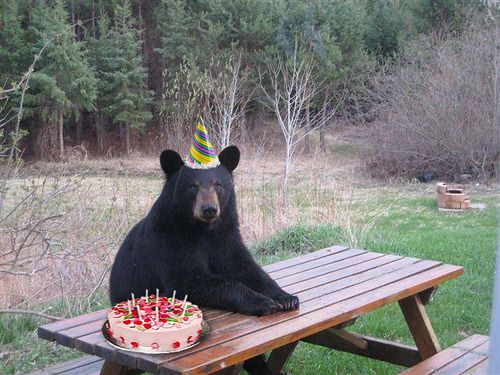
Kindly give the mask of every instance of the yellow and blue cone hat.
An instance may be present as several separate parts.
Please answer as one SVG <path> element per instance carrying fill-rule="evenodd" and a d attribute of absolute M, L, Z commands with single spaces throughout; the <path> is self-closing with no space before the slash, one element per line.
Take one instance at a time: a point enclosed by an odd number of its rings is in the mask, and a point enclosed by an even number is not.
<path fill-rule="evenodd" d="M 202 117 L 198 116 L 197 126 L 189 154 L 185 163 L 190 167 L 196 169 L 206 169 L 215 167 L 219 165 L 219 161 L 217 155 L 216 155 L 204 124 Z"/>

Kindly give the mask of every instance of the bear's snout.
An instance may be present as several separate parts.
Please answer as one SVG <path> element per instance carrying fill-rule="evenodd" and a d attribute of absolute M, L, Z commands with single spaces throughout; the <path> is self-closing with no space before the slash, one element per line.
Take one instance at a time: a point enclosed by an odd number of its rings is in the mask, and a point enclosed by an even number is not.
<path fill-rule="evenodd" d="M 218 215 L 218 207 L 212 204 L 206 204 L 201 207 L 202 215 L 202 217 L 208 220 L 211 220 L 217 217 Z"/>
<path fill-rule="evenodd" d="M 205 188 L 201 187 L 198 191 L 194 207 L 194 217 L 198 220 L 210 223 L 214 221 L 218 218 L 220 213 L 218 197 L 216 192 L 214 186 L 209 186 L 211 187 Z"/>

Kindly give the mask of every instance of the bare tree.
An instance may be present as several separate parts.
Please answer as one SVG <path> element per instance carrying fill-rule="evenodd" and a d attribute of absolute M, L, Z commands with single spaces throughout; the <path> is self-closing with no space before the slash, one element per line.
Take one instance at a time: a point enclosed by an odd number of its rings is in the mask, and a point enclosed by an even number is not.
<path fill-rule="evenodd" d="M 269 88 L 264 84 L 262 75 L 260 75 L 260 84 L 265 96 L 264 104 L 275 114 L 278 124 L 283 135 L 285 144 L 284 169 L 282 184 L 282 196 L 284 205 L 287 205 L 287 193 L 290 174 L 293 168 L 294 159 L 298 152 L 298 145 L 306 137 L 314 131 L 323 127 L 329 122 L 338 108 L 338 104 L 335 106 L 331 99 L 326 96 L 321 109 L 313 113 L 307 110 L 308 104 L 312 102 L 314 98 L 324 93 L 324 85 L 316 80 L 313 73 L 313 62 L 311 58 L 300 59 L 297 47 L 289 58 L 280 55 L 276 62 L 268 60 L 267 67 L 270 83 Z"/>
<path fill-rule="evenodd" d="M 369 165 L 374 174 L 383 177 L 396 175 L 408 178 L 415 178 L 428 171 L 440 178 L 460 180 L 469 175 L 485 181 L 494 176 L 500 159 L 499 88 L 499 47 L 498 28 L 495 24 L 486 29 L 480 24 L 472 24 L 468 30 L 459 36 L 442 41 L 429 37 L 422 37 L 409 45 L 402 57 L 406 64 L 380 72 L 374 83 L 374 100 L 381 104 L 381 121 L 374 126 L 369 139 L 369 144 L 373 152 Z"/>
<path fill-rule="evenodd" d="M 207 87 L 209 92 L 205 94 L 209 97 L 208 108 L 205 109 L 204 118 L 212 133 L 214 139 L 220 149 L 223 149 L 229 145 L 233 139 L 234 131 L 238 126 L 238 122 L 244 114 L 245 108 L 253 92 L 248 94 L 244 92 L 243 87 L 244 80 L 242 79 L 241 68 L 242 57 L 240 52 L 239 56 L 232 56 L 227 64 L 217 73 L 211 72 L 207 74 Z"/>

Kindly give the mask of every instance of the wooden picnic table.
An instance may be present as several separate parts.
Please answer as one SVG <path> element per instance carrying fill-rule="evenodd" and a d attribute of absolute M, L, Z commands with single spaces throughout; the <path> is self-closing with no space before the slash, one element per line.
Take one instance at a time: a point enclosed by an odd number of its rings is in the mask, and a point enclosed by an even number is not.
<path fill-rule="evenodd" d="M 136 374 L 146 371 L 157 374 L 239 374 L 243 360 L 270 351 L 269 364 L 276 370 L 281 370 L 300 340 L 405 366 L 412 366 L 440 351 L 440 347 L 424 307 L 438 285 L 462 274 L 464 268 L 435 261 L 379 253 L 340 246 L 335 246 L 263 267 L 287 292 L 297 295 L 300 299 L 300 310 L 283 312 L 269 316 L 257 317 L 213 309 L 202 309 L 210 327 L 210 333 L 202 343 L 188 350 L 172 354 L 150 355 L 120 350 L 108 344 L 100 331 L 109 309 L 98 311 L 41 326 L 37 332 L 40 337 L 80 351 L 98 356 L 105 359 L 101 374 Z M 349 332 L 344 329 L 358 317 L 398 301 L 415 343 L 414 347 Z"/>

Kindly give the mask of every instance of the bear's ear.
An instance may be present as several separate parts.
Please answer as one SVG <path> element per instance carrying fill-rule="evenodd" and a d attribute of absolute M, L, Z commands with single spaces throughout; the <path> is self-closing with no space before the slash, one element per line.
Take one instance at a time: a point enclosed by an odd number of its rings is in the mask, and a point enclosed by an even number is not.
<path fill-rule="evenodd" d="M 239 149 L 235 146 L 232 145 L 227 147 L 220 153 L 218 157 L 221 164 L 227 168 L 230 173 L 234 172 L 233 171 L 238 165 L 240 158 L 240 153 Z"/>
<path fill-rule="evenodd" d="M 172 174 L 176 172 L 184 163 L 182 159 L 178 153 L 172 150 L 167 149 L 162 152 L 160 156 L 160 163 L 163 170 L 168 178 Z"/>

